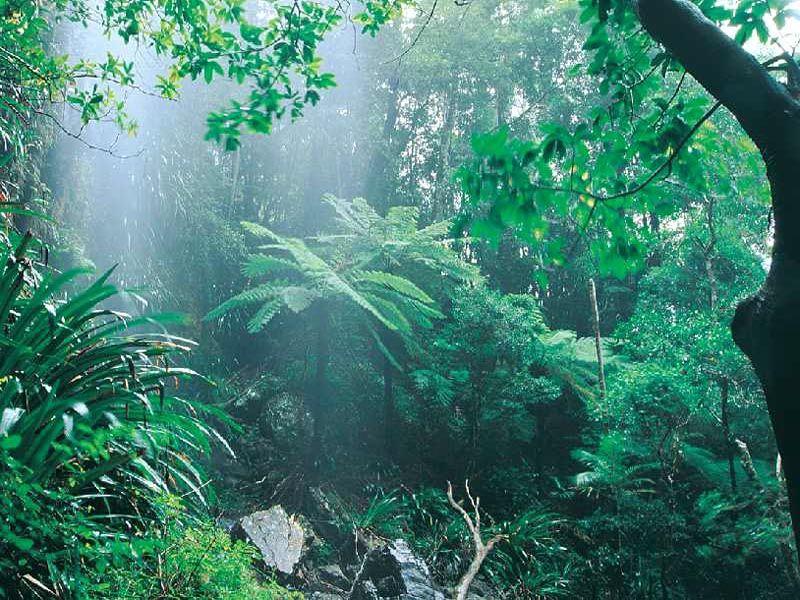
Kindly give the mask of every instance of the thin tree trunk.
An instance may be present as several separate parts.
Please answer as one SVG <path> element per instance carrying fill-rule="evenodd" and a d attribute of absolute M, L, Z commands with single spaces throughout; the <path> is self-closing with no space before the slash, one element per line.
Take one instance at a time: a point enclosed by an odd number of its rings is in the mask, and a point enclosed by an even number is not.
<path fill-rule="evenodd" d="M 474 579 L 477 575 L 483 563 L 497 542 L 507 538 L 507 536 L 500 534 L 494 536 L 486 542 L 483 541 L 481 530 L 480 498 L 473 498 L 469 486 L 469 479 L 465 483 L 466 496 L 469 500 L 474 512 L 473 517 L 459 504 L 454 500 L 452 485 L 448 481 L 447 497 L 450 504 L 462 517 L 473 538 L 474 556 L 466 572 L 458 582 L 455 592 L 456 600 L 467 600 L 469 589 Z"/>
<path fill-rule="evenodd" d="M 455 97 L 451 89 L 446 92 L 444 103 L 444 112 L 442 129 L 440 136 L 439 151 L 436 169 L 436 181 L 433 194 L 432 205 L 432 220 L 437 221 L 450 216 L 450 207 L 445 207 L 446 200 L 445 195 L 447 191 L 447 182 L 449 178 L 449 169 L 453 130 L 455 125 Z"/>
<path fill-rule="evenodd" d="M 720 378 L 721 410 L 721 418 L 727 458 L 728 462 L 731 491 L 735 493 L 737 489 L 737 485 L 735 467 L 734 443 L 729 424 L 729 391 L 730 383 L 727 377 Z"/>
<path fill-rule="evenodd" d="M 398 101 L 399 95 L 399 76 L 394 75 L 388 80 L 389 90 L 389 95 L 387 100 L 386 113 L 381 139 L 377 140 L 370 160 L 365 180 L 364 194 L 367 199 L 381 214 L 385 214 L 393 203 L 389 193 L 387 183 L 390 179 L 388 169 L 393 148 L 393 142 L 399 111 Z"/>
<path fill-rule="evenodd" d="M 600 328 L 599 313 L 597 299 L 596 288 L 594 280 L 590 278 L 589 283 L 589 296 L 592 312 L 592 317 L 595 340 L 596 353 L 598 365 L 598 380 L 601 400 L 605 400 L 607 394 L 604 367 L 604 361 Z"/>
<path fill-rule="evenodd" d="M 795 538 L 800 540 L 800 402 L 796 399 L 800 385 L 800 353 L 797 348 L 800 337 L 800 201 L 796 176 L 800 169 L 800 104 L 759 62 L 705 16 L 689 0 L 638 0 L 636 7 L 640 21 L 647 32 L 658 41 L 686 68 L 689 73 L 733 114 L 759 149 L 764 160 L 771 189 L 774 224 L 773 256 L 767 278 L 760 292 L 738 305 L 732 324 L 732 333 L 736 343 L 750 359 L 763 387 L 778 447 L 783 460 Z"/>

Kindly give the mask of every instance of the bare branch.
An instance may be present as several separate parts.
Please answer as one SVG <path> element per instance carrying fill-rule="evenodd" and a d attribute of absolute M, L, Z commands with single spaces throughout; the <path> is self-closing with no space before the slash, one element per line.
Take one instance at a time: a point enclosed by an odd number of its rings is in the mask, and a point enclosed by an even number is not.
<path fill-rule="evenodd" d="M 465 480 L 465 487 L 466 495 L 474 510 L 474 518 L 454 499 L 452 485 L 448 480 L 447 495 L 448 501 L 455 510 L 460 513 L 473 537 L 474 543 L 474 556 L 467 571 L 458 583 L 456 590 L 456 600 L 465 600 L 470 586 L 485 559 L 497 543 L 508 538 L 503 534 L 496 534 L 484 544 L 480 530 L 480 514 L 479 510 L 480 498 L 472 496 L 469 486 L 469 480 Z"/>

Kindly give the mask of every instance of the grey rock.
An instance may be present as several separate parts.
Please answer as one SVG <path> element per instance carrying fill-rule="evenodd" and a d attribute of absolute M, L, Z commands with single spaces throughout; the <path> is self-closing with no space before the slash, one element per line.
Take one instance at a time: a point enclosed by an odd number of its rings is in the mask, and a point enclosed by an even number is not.
<path fill-rule="evenodd" d="M 357 600 L 369 600 L 389 598 L 400 600 L 445 600 L 444 595 L 434 587 L 428 567 L 421 559 L 414 555 L 407 543 L 401 538 L 370 552 L 367 556 L 358 588 Z"/>
<path fill-rule="evenodd" d="M 370 581 L 366 581 L 361 584 L 361 590 L 362 594 L 361 598 L 364 600 L 380 600 L 376 586 Z"/>
<path fill-rule="evenodd" d="M 281 506 L 277 505 L 265 511 L 258 511 L 240 519 L 234 528 L 233 535 L 247 540 L 258 548 L 266 565 L 285 574 L 291 574 L 302 557 L 305 538 L 305 531 L 294 516 L 288 515 Z"/>
<path fill-rule="evenodd" d="M 315 592 L 308 596 L 311 600 L 345 600 L 344 596 L 338 594 L 319 592 Z"/>
<path fill-rule="evenodd" d="M 317 571 L 319 579 L 323 582 L 344 590 L 350 588 L 350 580 L 345 575 L 342 570 L 338 565 L 333 564 L 320 567 Z"/>
<path fill-rule="evenodd" d="M 489 599 L 493 598 L 493 591 L 490 585 L 480 577 L 478 577 L 472 582 L 467 596 L 468 600 L 472 600 Z"/>

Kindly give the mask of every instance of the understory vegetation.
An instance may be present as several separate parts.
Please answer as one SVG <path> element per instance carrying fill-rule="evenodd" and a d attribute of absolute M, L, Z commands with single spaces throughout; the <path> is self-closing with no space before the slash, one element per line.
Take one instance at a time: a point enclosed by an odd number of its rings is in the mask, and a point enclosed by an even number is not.
<path fill-rule="evenodd" d="M 622 0 L 420 2 L 381 0 L 353 6 L 327 2 L 0 0 L 0 598 L 273 599 L 390 597 L 358 595 L 369 551 L 402 539 L 430 572 L 430 590 L 451 598 L 693 599 L 790 599 L 800 597 L 796 540 L 800 463 L 794 410 L 782 393 L 800 370 L 795 346 L 769 341 L 800 330 L 792 312 L 757 321 L 764 311 L 796 306 L 792 209 L 780 204 L 775 169 L 800 164 L 768 145 L 748 107 L 705 76 L 705 63 L 664 34 L 658 25 L 689 14 L 720 53 L 741 58 L 796 104 L 800 68 L 786 48 L 797 46 L 797 10 L 782 1 L 640 0 L 635 11 Z M 299 566 L 285 573 L 242 535 L 241 517 L 281 505 L 307 533 Z M 316 588 L 318 572 L 334 567 L 334 585 Z M 753 339 L 731 334 L 731 322 L 750 326 Z"/>

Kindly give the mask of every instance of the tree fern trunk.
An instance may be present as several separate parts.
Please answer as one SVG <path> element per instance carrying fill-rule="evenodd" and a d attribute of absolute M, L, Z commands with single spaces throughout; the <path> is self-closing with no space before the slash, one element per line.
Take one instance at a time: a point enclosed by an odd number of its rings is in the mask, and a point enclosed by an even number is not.
<path fill-rule="evenodd" d="M 384 357 L 383 370 L 384 396 L 384 433 L 385 451 L 388 458 L 393 459 L 396 457 L 396 431 L 397 423 L 393 391 L 393 380 L 394 368 L 388 357 Z"/>
<path fill-rule="evenodd" d="M 328 407 L 327 388 L 327 368 L 330 361 L 330 319 L 328 307 L 323 303 L 319 303 L 313 314 L 313 321 L 316 334 L 315 352 L 316 356 L 316 366 L 312 385 L 307 390 L 307 408 L 312 420 L 311 442 L 307 445 L 305 460 L 305 467 L 306 475 L 314 481 L 318 476 L 323 442 L 323 432 L 325 416 Z"/>

